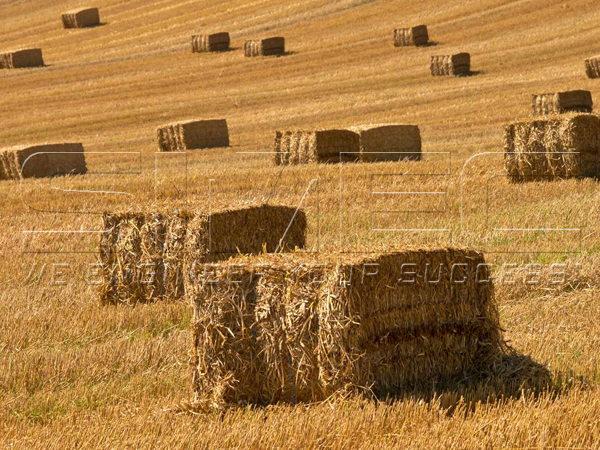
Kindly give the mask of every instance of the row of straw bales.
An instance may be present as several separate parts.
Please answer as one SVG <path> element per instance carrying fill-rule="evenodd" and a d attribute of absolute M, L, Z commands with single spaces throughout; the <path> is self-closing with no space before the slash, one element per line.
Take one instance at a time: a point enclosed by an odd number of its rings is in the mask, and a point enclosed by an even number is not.
<path fill-rule="evenodd" d="M 64 29 L 83 28 L 96 26 L 100 24 L 100 17 L 98 8 L 85 8 L 83 9 L 73 10 L 62 14 L 61 17 Z"/>
<path fill-rule="evenodd" d="M 482 253 L 465 249 L 420 249 L 384 255 L 322 255 L 318 258 L 304 254 L 270 255 L 237 258 L 219 265 L 186 289 L 186 296 L 193 306 L 193 347 L 192 351 L 194 406 L 201 410 L 218 410 L 230 405 L 313 402 L 354 393 L 363 393 L 381 396 L 433 385 L 440 381 L 463 378 L 488 369 L 497 361 L 504 348 L 489 274 Z M 402 283 L 405 264 L 420 268 L 412 283 Z M 429 268 L 429 276 L 421 276 Z"/>
<path fill-rule="evenodd" d="M 247 57 L 268 56 L 285 55 L 285 38 L 281 37 L 271 37 L 266 39 L 249 40 L 244 43 L 244 55 Z M 226 51 L 230 50 L 230 35 L 226 32 L 219 32 L 219 33 L 196 35 L 192 35 L 192 53 L 215 52 Z"/>
<path fill-rule="evenodd" d="M 249 254 L 291 250 L 304 247 L 307 223 L 305 213 L 290 207 L 271 205 L 252 205 L 239 208 L 219 207 L 207 207 L 203 205 L 190 210 L 174 212 L 165 208 L 161 211 L 132 211 L 103 214 L 104 231 L 99 245 L 103 280 L 100 298 L 103 303 L 138 303 L 162 298 L 175 299 L 183 297 L 186 278 L 193 276 L 194 266 L 230 258 L 238 253 Z"/>
<path fill-rule="evenodd" d="M 35 177 L 49 177 L 57 175 L 83 174 L 87 172 L 83 145 L 79 143 L 66 143 L 62 144 L 46 144 L 24 147 L 9 148 L 0 152 L 0 180 L 17 179 Z"/>
<path fill-rule="evenodd" d="M 421 138 L 418 126 L 393 124 L 394 125 L 373 125 L 354 127 L 348 130 L 338 129 L 305 131 L 301 130 L 277 131 L 275 136 L 273 158 L 275 165 L 340 162 L 371 161 L 397 161 L 405 159 L 416 160 L 421 159 Z"/>
<path fill-rule="evenodd" d="M 44 62 L 41 49 L 37 48 L 31 48 L 27 49 L 20 49 L 2 53 L 0 53 L 0 69 L 13 69 L 20 68 L 39 67 L 44 66 Z"/>
<path fill-rule="evenodd" d="M 182 151 L 194 149 L 222 147 L 229 147 L 229 133 L 226 119 L 209 119 L 207 120 L 195 120 L 171 124 L 163 126 L 157 129 L 158 147 L 161 152 Z"/>

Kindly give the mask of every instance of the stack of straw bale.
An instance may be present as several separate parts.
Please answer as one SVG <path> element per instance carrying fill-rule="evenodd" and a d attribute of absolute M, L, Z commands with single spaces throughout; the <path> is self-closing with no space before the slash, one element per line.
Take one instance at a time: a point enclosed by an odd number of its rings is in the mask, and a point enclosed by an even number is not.
<path fill-rule="evenodd" d="M 159 150 L 163 152 L 178 151 L 184 151 L 190 149 L 195 149 L 221 147 L 229 147 L 229 136 L 227 123 L 226 119 L 211 119 L 209 120 L 197 120 L 166 125 L 157 130 L 158 144 Z"/>
<path fill-rule="evenodd" d="M 65 143 L 63 144 L 44 144 L 25 147 L 15 147 L 0 151 L 0 179 L 14 179 L 36 177 L 49 177 L 57 175 L 78 174 L 85 174 L 87 170 L 83 145 L 79 143 Z"/>
<path fill-rule="evenodd" d="M 99 12 L 98 8 L 84 8 L 86 9 L 75 10 L 67 12 L 62 15 L 62 19 L 63 25 L 65 29 L 90 27 L 95 26 L 100 24 L 100 19 Z"/>
<path fill-rule="evenodd" d="M 426 25 L 419 25 L 414 27 L 406 28 L 400 28 L 394 30 L 394 47 L 409 46 L 423 46 L 428 44 L 428 31 Z"/>
<path fill-rule="evenodd" d="M 192 53 L 226 51 L 230 49 L 230 36 L 228 32 L 219 32 L 219 33 L 199 35 L 192 35 Z"/>
<path fill-rule="evenodd" d="M 194 338 L 192 351 L 194 403 L 198 409 L 211 410 L 231 405 L 312 402 L 358 391 L 383 396 L 396 392 L 429 386 L 440 380 L 451 380 L 488 369 L 497 359 L 503 345 L 490 275 L 481 253 L 466 249 L 423 249 L 394 254 L 359 256 L 321 255 L 321 259 L 299 254 L 274 255 L 238 258 L 223 264 L 206 266 L 204 275 L 185 291 L 194 308 L 193 325 Z"/>
<path fill-rule="evenodd" d="M 585 65 L 587 77 L 591 79 L 600 78 L 600 56 L 595 57 L 591 58 L 585 60 Z"/>
<path fill-rule="evenodd" d="M 346 161 L 355 161 L 359 159 L 360 145 L 360 138 L 358 134 L 349 130 L 332 129 L 328 130 L 302 131 L 304 130 L 277 131 L 274 146 L 274 161 L 276 165 L 335 162 Z M 345 154 L 341 152 L 352 152 Z"/>
<path fill-rule="evenodd" d="M 0 69 L 13 69 L 18 68 L 39 67 L 44 66 L 44 63 L 42 55 L 42 50 L 38 48 L 32 48 L 30 49 L 20 49 L 4 53 L 0 53 Z"/>
<path fill-rule="evenodd" d="M 600 117 L 592 114 L 569 114 L 558 116 L 553 116 L 547 119 L 533 119 L 505 125 L 505 150 L 504 154 L 505 168 L 511 180 L 515 182 L 542 180 L 551 180 L 577 177 L 600 176 Z"/>
<path fill-rule="evenodd" d="M 416 160 L 421 160 L 422 143 L 419 128 L 415 125 L 387 124 L 385 125 L 368 125 L 351 128 L 360 136 L 360 161 L 369 162 L 383 161 Z"/>
<path fill-rule="evenodd" d="M 563 92 L 542 94 L 536 94 L 532 95 L 532 112 L 533 116 L 540 115 L 546 115 L 561 114 L 569 112 L 580 112 L 591 113 L 593 109 L 593 102 L 591 92 L 586 90 L 575 90 Z"/>
<path fill-rule="evenodd" d="M 244 53 L 246 57 L 265 56 L 281 55 L 285 54 L 285 39 L 282 37 L 273 37 L 265 39 L 246 41 L 244 47 Z"/>
<path fill-rule="evenodd" d="M 283 251 L 303 247 L 305 243 L 306 227 L 306 215 L 292 207 L 263 205 L 234 208 L 217 207 L 209 212 L 199 208 L 187 211 L 106 213 L 103 217 L 104 229 L 100 243 L 100 256 L 103 280 L 100 302 L 109 304 L 146 302 L 157 299 L 177 299 L 183 296 L 186 277 L 192 277 L 195 265 L 227 259 L 240 253 L 251 254 L 265 252 Z"/>
<path fill-rule="evenodd" d="M 454 55 L 434 56 L 431 57 L 430 69 L 433 76 L 458 75 L 468 75 L 470 72 L 470 53 L 459 53 Z"/>

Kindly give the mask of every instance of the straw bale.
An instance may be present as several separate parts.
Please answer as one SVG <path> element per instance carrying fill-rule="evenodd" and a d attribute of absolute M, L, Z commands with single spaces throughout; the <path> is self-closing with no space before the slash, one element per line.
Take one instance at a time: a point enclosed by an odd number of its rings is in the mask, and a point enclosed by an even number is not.
<path fill-rule="evenodd" d="M 84 149 L 82 144 L 63 143 L 65 144 L 44 144 L 6 149 L 0 153 L 0 179 L 16 179 L 34 177 L 49 177 L 57 175 L 78 174 L 84 174 L 87 170 L 84 153 Z"/>
<path fill-rule="evenodd" d="M 419 25 L 414 27 L 394 29 L 394 47 L 407 46 L 422 46 L 428 44 L 428 33 L 426 25 Z"/>
<path fill-rule="evenodd" d="M 0 54 L 0 69 L 13 69 L 18 68 L 39 67 L 44 66 L 44 63 L 42 55 L 42 50 L 38 48 L 33 48 L 29 49 L 21 49 Z"/>
<path fill-rule="evenodd" d="M 383 396 L 486 370 L 496 361 L 503 346 L 490 276 L 481 253 L 464 249 L 424 249 L 384 255 L 321 255 L 321 259 L 306 255 L 292 254 L 237 258 L 226 263 L 205 266 L 205 277 L 199 277 L 185 291 L 194 309 L 193 324 L 194 341 L 192 351 L 194 403 L 198 409 L 220 409 L 228 405 L 310 402 L 321 401 L 333 396 L 359 392 Z M 460 275 L 451 268 L 460 263 Z M 407 277 L 406 272 L 417 272 Z"/>
<path fill-rule="evenodd" d="M 595 57 L 591 58 L 585 60 L 586 73 L 588 78 L 592 79 L 596 78 L 600 78 L 600 56 Z"/>
<path fill-rule="evenodd" d="M 575 90 L 573 91 L 568 91 L 555 93 L 539 94 L 532 95 L 532 116 L 543 115 L 561 114 L 569 112 L 580 112 L 591 113 L 593 109 L 593 102 L 591 92 L 586 90 Z"/>
<path fill-rule="evenodd" d="M 227 123 L 226 119 L 210 119 L 208 120 L 196 120 L 185 122 L 166 125 L 157 130 L 158 144 L 160 151 L 165 152 L 218 147 L 229 147 L 229 136 Z"/>
<path fill-rule="evenodd" d="M 505 168 L 511 180 L 515 182 L 541 180 L 550 180 L 577 177 L 600 176 L 600 117 L 592 114 L 570 114 L 559 116 L 552 116 L 547 119 L 533 119 L 506 125 L 504 129 L 505 133 Z"/>
<path fill-rule="evenodd" d="M 414 125 L 390 124 L 382 125 L 367 125 L 351 128 L 351 130 L 357 132 L 360 137 L 360 161 L 370 162 L 381 161 L 397 161 L 405 159 L 412 160 L 421 160 L 421 138 L 418 126 Z"/>
<path fill-rule="evenodd" d="M 245 42 L 244 49 L 244 53 L 246 57 L 264 56 L 281 55 L 285 54 L 285 39 L 282 37 L 273 37 L 259 40 L 249 40 Z"/>
<path fill-rule="evenodd" d="M 432 76 L 458 75 L 468 75 L 470 72 L 470 53 L 459 53 L 454 55 L 432 56 L 430 66 Z"/>
<path fill-rule="evenodd" d="M 358 134 L 350 130 L 332 129 L 330 130 L 321 130 L 307 131 L 301 130 L 277 131 L 274 144 L 274 161 L 276 165 L 337 162 L 353 161 L 358 160 L 360 149 L 360 138 Z M 353 152 L 349 154 L 340 154 L 343 152 Z"/>
<path fill-rule="evenodd" d="M 183 211 L 153 212 L 129 212 L 107 213 L 103 215 L 104 231 L 100 243 L 100 260 L 102 264 L 103 283 L 100 296 L 103 303 L 129 303 L 146 302 L 158 299 L 177 299 L 183 297 L 186 277 L 192 276 L 195 265 L 227 259 L 239 253 L 256 253 L 301 248 L 305 245 L 306 215 L 292 207 L 261 205 L 236 208 L 218 208 L 210 213 L 200 208 Z"/>
<path fill-rule="evenodd" d="M 230 36 L 228 32 L 219 32 L 219 33 L 199 35 L 192 35 L 192 52 L 196 53 L 201 52 L 211 52 L 226 51 L 230 49 Z"/>
<path fill-rule="evenodd" d="M 100 24 L 100 19 L 99 12 L 98 8 L 86 8 L 84 9 L 76 10 L 67 12 L 62 15 L 62 19 L 63 25 L 65 29 L 90 27 L 95 26 Z"/>

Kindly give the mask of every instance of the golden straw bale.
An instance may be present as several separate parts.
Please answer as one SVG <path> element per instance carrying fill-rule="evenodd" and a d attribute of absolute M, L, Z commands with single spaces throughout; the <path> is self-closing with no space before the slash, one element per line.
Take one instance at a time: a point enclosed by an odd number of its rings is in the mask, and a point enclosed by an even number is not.
<path fill-rule="evenodd" d="M 591 92 L 586 90 L 575 90 L 573 91 L 568 91 L 555 93 L 539 94 L 532 95 L 532 116 L 543 115 L 561 114 L 569 112 L 580 112 L 591 113 L 593 109 L 593 102 Z"/>
<path fill-rule="evenodd" d="M 409 46 L 423 46 L 428 44 L 428 31 L 426 25 L 419 25 L 414 27 L 394 29 L 394 47 Z"/>
<path fill-rule="evenodd" d="M 207 120 L 196 120 L 162 126 L 157 131 L 158 145 L 160 151 L 165 152 L 218 147 L 229 147 L 229 136 L 228 127 L 226 119 L 211 119 Z"/>
<path fill-rule="evenodd" d="M 192 35 L 192 53 L 207 52 L 213 52 L 226 51 L 230 49 L 230 36 L 228 32 L 219 32 L 219 33 L 199 35 Z"/>
<path fill-rule="evenodd" d="M 587 77 L 591 79 L 600 78 L 600 56 L 595 57 L 591 58 L 585 60 L 585 64 L 586 72 Z"/>
<path fill-rule="evenodd" d="M 414 249 L 400 253 L 373 255 L 321 255 L 317 258 L 306 254 L 264 255 L 256 257 L 241 257 L 222 263 L 205 265 L 203 274 L 186 287 L 186 296 L 194 307 L 192 352 L 194 403 L 198 409 L 213 410 L 232 405 L 309 402 L 321 401 L 334 396 L 357 392 L 383 396 L 487 370 L 498 361 L 505 347 L 500 332 L 490 273 L 481 253 L 466 249 Z"/>
<path fill-rule="evenodd" d="M 250 40 L 245 42 L 244 49 L 244 53 L 246 57 L 265 56 L 281 55 L 285 54 L 285 39 L 282 37 L 273 37 L 259 40 Z"/>
<path fill-rule="evenodd" d="M 87 170 L 83 144 L 64 143 L 62 144 L 43 144 L 24 147 L 16 147 L 7 149 L 0 154 L 1 166 L 0 179 L 14 179 L 36 177 L 49 177 L 57 175 L 64 175 L 85 174 Z"/>
<path fill-rule="evenodd" d="M 309 131 L 300 130 L 280 131 L 276 132 L 274 146 L 274 161 L 276 165 L 291 164 L 321 163 L 357 161 L 360 153 L 360 138 L 358 134 L 350 130 L 333 129 Z"/>
<path fill-rule="evenodd" d="M 422 146 L 420 132 L 418 126 L 414 125 L 391 124 L 375 125 L 371 124 L 357 127 L 352 127 L 351 130 L 359 134 L 360 138 L 360 161 L 369 162 L 381 161 L 420 160 Z"/>
<path fill-rule="evenodd" d="M 62 22 L 65 29 L 90 27 L 95 26 L 100 24 L 100 19 L 99 12 L 98 8 L 87 8 L 83 9 L 77 10 L 67 12 L 62 15 Z"/>
<path fill-rule="evenodd" d="M 505 148 L 504 152 L 505 168 L 511 180 L 515 182 L 542 180 L 551 180 L 578 177 L 596 176 L 600 175 L 600 117 L 592 114 L 570 114 L 558 116 L 552 116 L 547 119 L 532 119 L 505 125 Z"/>
<path fill-rule="evenodd" d="M 0 69 L 14 69 L 19 68 L 40 67 L 44 66 L 44 63 L 41 49 L 37 48 L 33 48 L 29 49 L 21 49 L 3 53 L 0 53 Z"/>
<path fill-rule="evenodd" d="M 468 75 L 470 72 L 470 53 L 459 53 L 454 55 L 432 56 L 431 59 L 430 66 L 431 74 L 434 76 L 461 75 Z"/>

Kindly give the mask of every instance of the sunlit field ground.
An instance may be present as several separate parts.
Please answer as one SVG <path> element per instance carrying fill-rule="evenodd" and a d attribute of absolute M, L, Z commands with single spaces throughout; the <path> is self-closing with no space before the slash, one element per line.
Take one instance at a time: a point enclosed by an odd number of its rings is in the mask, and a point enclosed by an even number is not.
<path fill-rule="evenodd" d="M 0 71 L 0 148 L 39 142 L 84 142 L 90 174 L 83 176 L 0 182 L 0 447 L 15 448 L 482 448 L 598 448 L 600 431 L 600 310 L 598 278 L 600 258 L 600 183 L 592 179 L 510 184 L 503 171 L 503 124 L 530 115 L 530 94 L 584 88 L 599 96 L 600 82 L 586 79 L 583 61 L 598 51 L 600 10 L 594 1 L 519 0 L 447 1 L 187 1 L 97 0 L 104 26 L 82 30 L 62 30 L 59 14 L 77 4 L 34 0 L 0 0 L 0 51 L 22 46 L 43 47 L 46 68 Z M 308 250 L 325 252 L 396 251 L 411 245 L 474 247 L 483 250 L 495 269 L 496 295 L 506 338 L 517 352 L 548 368 L 556 386 L 552 391 L 440 392 L 433 399 L 414 394 L 382 402 L 354 399 L 344 403 L 231 410 L 223 415 L 192 415 L 180 406 L 191 398 L 189 362 L 191 309 L 184 301 L 109 308 L 98 303 L 98 287 L 90 283 L 90 264 L 96 263 L 101 212 L 130 207 L 151 211 L 157 203 L 183 208 L 224 202 L 231 205 L 268 201 L 273 204 L 300 205 L 308 213 Z M 424 155 L 422 162 L 275 167 L 270 157 L 275 130 L 293 127 L 344 127 L 370 123 L 408 123 L 420 125 Z M 228 118 L 232 147 L 157 156 L 155 128 L 165 123 L 192 118 Z M 471 52 L 473 77 L 430 77 L 429 55 Z M 191 54 L 189 40 L 193 33 L 229 30 L 235 51 L 218 54 Z M 244 39 L 272 35 L 286 36 L 287 56 L 274 58 L 243 58 Z M 425 22 L 435 46 L 393 48 L 393 27 Z M 542 270 L 541 283 L 528 283 L 531 270 Z"/>

